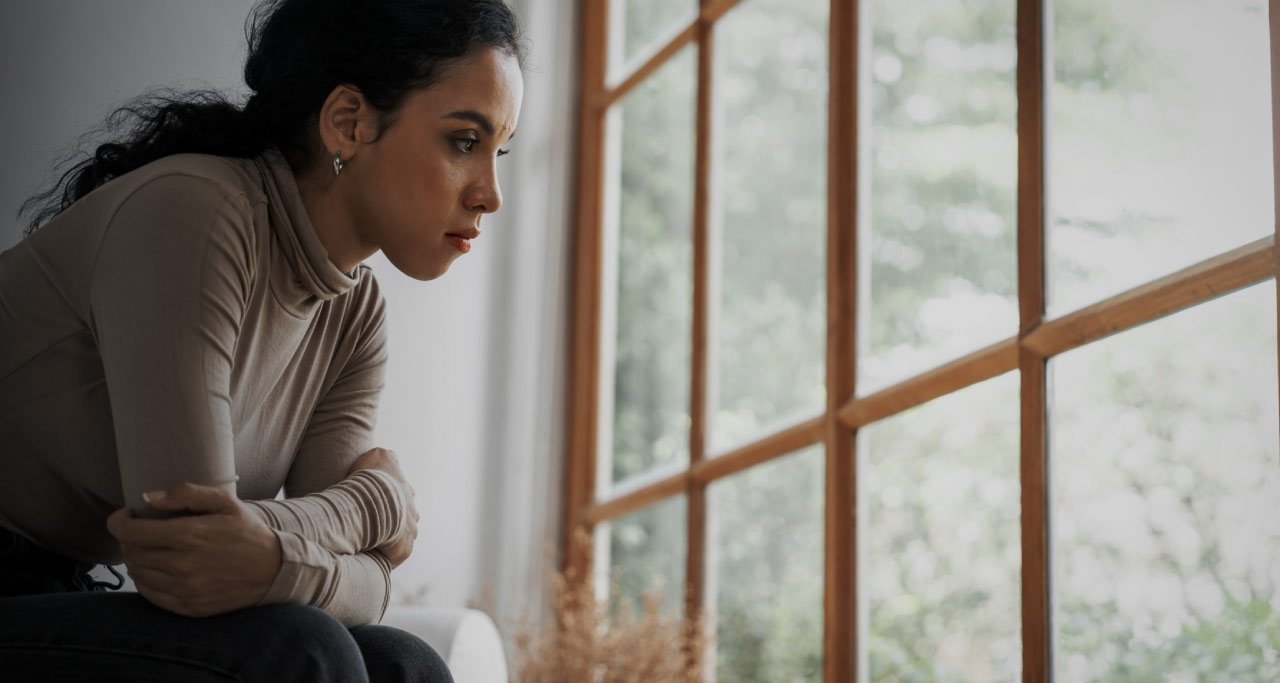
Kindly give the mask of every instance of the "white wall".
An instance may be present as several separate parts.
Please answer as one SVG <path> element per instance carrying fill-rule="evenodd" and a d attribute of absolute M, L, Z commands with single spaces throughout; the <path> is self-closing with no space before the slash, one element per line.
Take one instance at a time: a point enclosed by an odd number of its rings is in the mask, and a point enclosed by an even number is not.
<path fill-rule="evenodd" d="M 379 444 L 397 451 L 415 484 L 422 525 L 414 556 L 393 574 L 395 599 L 447 606 L 463 605 L 489 591 L 501 622 L 527 607 L 538 610 L 545 546 L 558 538 L 563 418 L 561 410 L 565 364 L 566 230 L 569 204 L 574 40 L 572 3 L 549 0 L 521 1 L 533 49 L 519 134 L 503 164 L 504 210 L 485 219 L 484 234 L 444 278 L 424 284 L 401 275 L 379 254 L 370 260 L 387 295 L 392 359 L 378 427 Z M 0 168 L 0 251 L 20 241 L 23 231 L 14 216 L 23 199 L 47 184 L 52 163 L 70 150 L 76 136 L 98 125 L 115 106 L 153 86 L 221 88 L 237 95 L 246 92 L 240 75 L 245 53 L 243 26 L 250 0 L 113 0 L 6 0 L 0 31 L 0 59 L 6 103 L 0 110 L 0 144 L 5 161 Z"/>
<path fill-rule="evenodd" d="M 0 169 L 0 251 L 20 241 L 22 234 L 14 215 L 25 198 L 46 186 L 53 163 L 73 149 L 77 136 L 99 125 L 115 107 L 151 86 L 218 87 L 237 94 L 246 93 L 241 74 L 245 51 L 242 25 L 251 4 L 248 0 L 187 1 L 160 0 L 6 0 L 0 14 L 0 90 L 5 100 L 0 109 L 0 149 L 4 149 Z"/>

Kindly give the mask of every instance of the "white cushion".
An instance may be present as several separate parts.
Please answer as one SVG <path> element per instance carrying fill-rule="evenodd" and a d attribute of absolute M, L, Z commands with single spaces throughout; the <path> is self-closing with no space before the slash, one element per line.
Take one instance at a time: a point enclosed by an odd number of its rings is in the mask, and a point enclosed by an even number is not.
<path fill-rule="evenodd" d="M 446 661 L 456 683 L 509 683 L 503 641 L 494 623 L 486 613 L 470 609 L 391 605 L 380 623 L 413 633 L 426 642 Z"/>

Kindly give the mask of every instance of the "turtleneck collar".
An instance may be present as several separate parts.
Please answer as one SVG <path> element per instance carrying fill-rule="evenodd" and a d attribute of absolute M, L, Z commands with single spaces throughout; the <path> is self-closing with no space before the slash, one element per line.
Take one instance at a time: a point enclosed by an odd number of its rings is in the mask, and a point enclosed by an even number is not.
<path fill-rule="evenodd" d="M 293 283 L 320 300 L 330 300 L 352 289 L 357 283 L 354 270 L 349 274 L 345 274 L 329 260 L 328 253 L 320 240 L 308 215 L 293 173 L 283 154 L 277 148 L 269 148 L 255 160 L 262 172 L 263 186 L 267 195 L 272 226 L 286 259 L 293 270 Z"/>

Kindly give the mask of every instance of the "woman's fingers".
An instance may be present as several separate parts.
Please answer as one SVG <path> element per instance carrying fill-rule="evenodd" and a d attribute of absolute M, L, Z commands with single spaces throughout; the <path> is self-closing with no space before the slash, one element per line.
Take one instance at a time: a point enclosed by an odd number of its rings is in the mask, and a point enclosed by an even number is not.
<path fill-rule="evenodd" d="M 245 554 L 246 548 L 230 543 L 213 543 L 191 550 L 172 550 L 125 547 L 125 563 L 140 592 L 146 594 L 153 603 L 170 611 L 189 616 L 204 616 L 221 613 L 248 606 L 261 599 L 274 575 L 248 576 L 241 572 L 253 559 Z"/>
<path fill-rule="evenodd" d="M 118 539 L 122 529 L 122 525 L 127 524 L 127 521 L 133 519 L 133 513 L 128 507 L 118 509 L 107 518 L 106 523 L 109 532 Z"/>
<path fill-rule="evenodd" d="M 398 469 L 394 452 L 388 449 L 379 448 L 375 447 L 364 453 L 353 462 L 348 471 L 348 475 L 362 469 L 378 469 L 393 473 L 392 468 Z"/>
<path fill-rule="evenodd" d="M 141 564 L 131 564 L 126 561 L 126 565 L 130 577 L 138 587 L 145 586 L 152 589 L 162 590 L 171 595 L 177 593 L 178 578 L 161 570 Z"/>
<path fill-rule="evenodd" d="M 189 576 L 173 574 L 152 565 L 140 564 L 132 564 L 126 561 L 126 565 L 139 593 L 154 604 L 169 611 L 186 616 L 204 616 L 214 613 L 209 611 L 207 596 L 197 589 Z"/>
<path fill-rule="evenodd" d="M 150 571 L 163 573 L 172 577 L 180 577 L 186 574 L 191 570 L 188 551 L 123 545 L 125 562 L 131 571 L 136 567 L 145 568 Z"/>
<path fill-rule="evenodd" d="M 205 521 L 199 521 L 202 516 L 222 513 L 237 514 L 243 510 L 240 502 L 231 494 L 218 488 L 187 483 L 180 483 L 164 491 L 149 492 L 143 495 L 154 509 L 165 511 L 189 511 L 197 515 L 167 519 L 149 519 L 136 517 L 129 508 L 122 508 L 109 515 L 107 522 L 108 531 L 121 543 L 138 546 L 183 548 L 191 547 L 196 535 L 204 530 Z"/>
<path fill-rule="evenodd" d="M 110 533 L 122 544 L 144 547 L 171 548 L 180 548 L 189 545 L 189 528 L 182 523 L 187 519 L 159 520 L 134 517 L 132 511 L 127 508 L 122 508 L 108 516 L 107 527 Z"/>
<path fill-rule="evenodd" d="M 110 515 L 108 527 L 121 544 L 129 572 L 144 597 L 161 608 L 188 616 L 205 616 L 227 612 L 252 605 L 261 599 L 278 573 L 281 562 L 281 551 L 276 534 L 260 520 L 244 511 L 243 505 L 237 499 L 225 504 L 222 492 L 204 487 L 180 487 L 174 491 L 174 503 L 190 510 L 208 510 L 192 515 L 167 519 L 144 519 L 135 517 L 127 508 Z"/>
<path fill-rule="evenodd" d="M 231 494 L 218 488 L 187 483 L 180 483 L 162 491 L 145 492 L 143 498 L 154 508 L 169 511 L 185 510 L 191 512 L 207 514 L 232 511 L 236 506 L 236 500 Z"/>
<path fill-rule="evenodd" d="M 414 503 L 416 492 L 399 466 L 397 457 L 394 451 L 382 448 L 373 448 L 357 458 L 348 470 L 348 476 L 361 469 L 377 469 L 391 476 L 404 496 L 405 509 L 403 513 L 403 522 L 396 536 L 378 548 L 394 567 L 398 566 L 411 554 L 414 541 L 417 535 L 417 526 L 421 518 Z"/>

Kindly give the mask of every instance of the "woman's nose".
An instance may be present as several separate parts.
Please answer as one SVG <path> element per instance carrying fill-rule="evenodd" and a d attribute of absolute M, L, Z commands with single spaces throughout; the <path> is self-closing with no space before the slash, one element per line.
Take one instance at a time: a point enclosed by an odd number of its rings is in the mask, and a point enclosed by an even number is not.
<path fill-rule="evenodd" d="M 473 185 L 472 191 L 467 198 L 468 209 L 485 213 L 492 213 L 497 211 L 502 203 L 502 196 L 496 172 L 491 171 L 487 176 Z"/>

